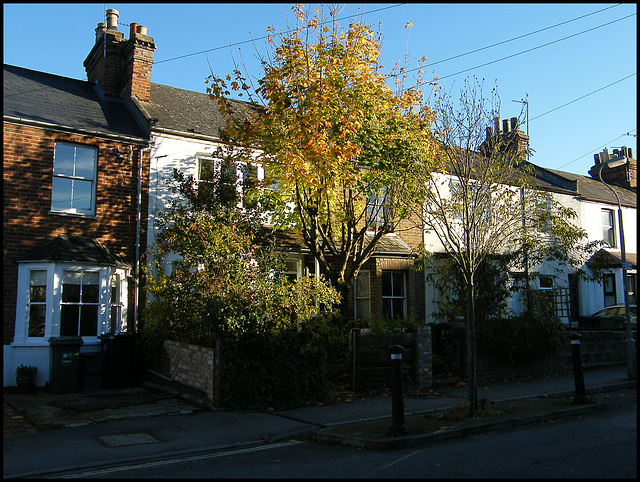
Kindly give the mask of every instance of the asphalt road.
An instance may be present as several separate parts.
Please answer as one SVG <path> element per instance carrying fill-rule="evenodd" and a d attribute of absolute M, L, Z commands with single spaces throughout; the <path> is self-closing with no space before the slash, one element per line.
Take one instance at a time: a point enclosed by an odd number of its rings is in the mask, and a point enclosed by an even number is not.
<path fill-rule="evenodd" d="M 323 445 L 303 440 L 294 440 L 255 447 L 241 448 L 219 452 L 195 454 L 169 459 L 157 459 L 126 466 L 96 468 L 87 471 L 55 475 L 59 476 L 93 478 L 280 478 L 311 477 L 334 478 L 490 478 L 637 478 L 637 420 L 636 390 L 623 390 L 617 393 L 616 398 L 606 412 L 576 418 L 556 420 L 439 443 L 418 448 L 387 452 L 377 452 L 333 445 Z"/>

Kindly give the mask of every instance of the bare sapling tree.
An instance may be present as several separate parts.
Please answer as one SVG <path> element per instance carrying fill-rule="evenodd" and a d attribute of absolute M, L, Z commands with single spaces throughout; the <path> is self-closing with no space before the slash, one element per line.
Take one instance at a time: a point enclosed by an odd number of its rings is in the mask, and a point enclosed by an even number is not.
<path fill-rule="evenodd" d="M 559 205 L 548 192 L 531 188 L 532 171 L 527 161 L 528 137 L 517 128 L 520 117 L 511 119 L 512 130 L 501 133 L 499 124 L 492 128 L 500 110 L 499 98 L 495 87 L 488 99 L 484 96 L 482 82 L 466 80 L 456 103 L 449 93 L 435 97 L 436 107 L 435 134 L 438 141 L 438 151 L 431 165 L 414 165 L 413 170 L 416 180 L 416 192 L 405 191 L 405 203 L 422 223 L 426 238 L 433 241 L 432 252 L 425 252 L 425 265 L 436 272 L 444 268 L 434 253 L 447 253 L 462 276 L 466 287 L 466 309 L 467 371 L 469 413 L 472 417 L 477 410 L 476 335 L 476 275 L 480 265 L 496 256 L 511 254 L 513 259 L 524 260 L 535 254 L 537 262 L 552 257 L 580 264 L 568 253 L 586 233 L 569 222 L 575 213 Z"/>

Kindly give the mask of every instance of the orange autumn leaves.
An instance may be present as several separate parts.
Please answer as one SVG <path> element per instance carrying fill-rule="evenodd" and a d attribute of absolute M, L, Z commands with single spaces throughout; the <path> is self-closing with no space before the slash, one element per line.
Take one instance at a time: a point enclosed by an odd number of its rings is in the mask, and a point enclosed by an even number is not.
<path fill-rule="evenodd" d="M 267 45 L 271 47 L 267 60 L 263 60 L 264 75 L 260 78 L 253 94 L 245 78 L 236 70 L 230 84 L 231 91 L 248 94 L 250 100 L 261 100 L 263 107 L 258 114 L 239 122 L 232 122 L 229 130 L 237 144 L 254 147 L 262 151 L 261 160 L 278 180 L 280 189 L 331 190 L 352 186 L 361 181 L 363 170 L 390 168 L 391 158 L 403 164 L 403 156 L 429 153 L 434 147 L 430 134 L 433 112 L 424 105 L 420 88 L 401 89 L 395 94 L 386 82 L 392 74 L 383 74 L 379 60 L 381 51 L 380 34 L 362 23 L 352 23 L 346 28 L 339 26 L 334 17 L 325 21 L 318 11 L 307 18 L 301 5 L 293 7 L 297 27 L 277 42 L 272 28 L 268 30 Z M 212 77 L 212 93 L 220 102 L 223 95 L 229 93 L 225 80 Z"/>

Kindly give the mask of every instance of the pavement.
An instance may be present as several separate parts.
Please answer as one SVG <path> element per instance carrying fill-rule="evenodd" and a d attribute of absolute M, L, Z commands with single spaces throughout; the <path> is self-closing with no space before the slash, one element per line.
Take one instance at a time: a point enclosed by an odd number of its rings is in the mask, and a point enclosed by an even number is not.
<path fill-rule="evenodd" d="M 80 391 L 70 394 L 53 394 L 40 390 L 30 394 L 20 394 L 9 388 L 4 388 L 4 478 L 10 478 L 60 474 L 70 470 L 88 469 L 99 466 L 141 462 L 146 460 L 269 444 L 310 436 L 340 426 L 349 427 L 367 421 L 392 420 L 392 396 L 366 396 L 354 393 L 343 396 L 338 403 L 265 413 L 237 412 L 210 407 L 197 392 L 151 376 L 141 386 L 93 391 Z M 575 395 L 575 380 L 572 373 L 520 381 L 478 386 L 478 398 L 496 402 L 542 397 L 569 397 Z M 406 417 L 449 408 L 467 399 L 467 388 L 463 386 L 449 386 L 415 392 L 407 391 L 403 398 Z M 628 380 L 626 365 L 583 371 L 587 396 L 633 389 L 635 394 L 636 382 Z M 389 449 L 404 447 L 408 436 L 398 436 L 384 441 L 378 448 Z M 589 406 L 575 405 L 575 414 L 585 413 Z M 429 440 L 411 434 L 413 445 Z M 342 442 L 349 444 L 349 430 L 342 430 Z"/>

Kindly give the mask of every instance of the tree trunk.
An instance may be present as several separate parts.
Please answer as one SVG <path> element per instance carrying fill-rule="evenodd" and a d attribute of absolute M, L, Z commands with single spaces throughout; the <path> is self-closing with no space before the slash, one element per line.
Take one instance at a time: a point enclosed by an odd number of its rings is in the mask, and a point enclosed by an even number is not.
<path fill-rule="evenodd" d="M 348 303 L 349 299 L 349 285 L 345 283 L 341 283 L 335 286 L 336 289 L 339 293 L 341 297 L 340 306 L 340 314 L 346 319 L 350 319 Z"/>
<path fill-rule="evenodd" d="M 477 397 L 476 359 L 476 339 L 475 316 L 475 290 L 473 273 L 468 277 L 467 292 L 467 380 L 468 388 L 469 416 L 474 417 L 477 410 L 477 406 L 478 402 Z"/>

